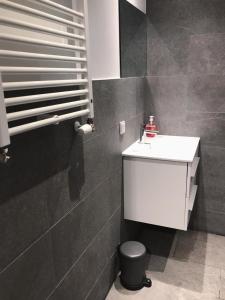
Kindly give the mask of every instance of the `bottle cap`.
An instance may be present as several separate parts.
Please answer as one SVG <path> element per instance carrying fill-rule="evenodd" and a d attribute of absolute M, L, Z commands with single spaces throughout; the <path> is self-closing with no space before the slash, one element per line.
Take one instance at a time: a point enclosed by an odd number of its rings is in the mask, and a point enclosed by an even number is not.
<path fill-rule="evenodd" d="M 154 120 L 154 116 L 149 116 L 149 121 L 152 123 Z"/>

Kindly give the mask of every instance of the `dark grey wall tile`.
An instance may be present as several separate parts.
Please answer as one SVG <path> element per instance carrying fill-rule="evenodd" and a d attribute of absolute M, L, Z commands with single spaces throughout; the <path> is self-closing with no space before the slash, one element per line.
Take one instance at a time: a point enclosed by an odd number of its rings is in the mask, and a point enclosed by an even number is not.
<path fill-rule="evenodd" d="M 0 206 L 0 227 L 1 225 L 0 236 L 1 243 L 0 252 L 0 271 L 6 266 L 24 250 L 36 239 L 43 233 L 46 231 L 49 226 L 47 207 L 47 201 L 48 187 L 50 180 L 42 183 L 27 191 L 19 195 L 14 197 L 9 201 L 3 202 Z"/>
<path fill-rule="evenodd" d="M 51 224 L 48 214 L 48 202 L 51 197 L 53 202 L 56 195 L 55 190 L 52 188 L 58 173 L 65 169 L 68 164 L 68 159 L 74 134 L 70 122 L 58 126 L 46 127 L 28 134 L 20 135 L 12 138 L 12 145 L 10 150 L 12 155 L 11 161 L 6 165 L 0 165 L 0 195 L 1 193 L 0 203 L 1 227 L 0 234 L 2 245 L 0 252 L 0 270 L 11 261 L 31 244 L 35 240 L 48 229 Z"/>
<path fill-rule="evenodd" d="M 143 113 L 145 110 L 145 77 L 139 77 L 141 78 L 136 78 L 136 114 L 143 114 Z"/>
<path fill-rule="evenodd" d="M 121 70 L 121 77 L 130 77 L 145 76 L 146 72 L 147 52 L 146 54 L 147 46 L 147 34 L 146 19 L 146 15 L 125 0 L 119 0 L 120 30 L 120 48 Z"/>
<path fill-rule="evenodd" d="M 185 115 L 187 103 L 187 76 L 152 76 L 147 78 L 147 83 L 146 100 L 150 103 L 149 105 L 150 113 L 156 116 L 156 122 L 159 128 L 160 134 L 185 135 Z"/>
<path fill-rule="evenodd" d="M 147 60 L 148 60 L 147 75 L 171 75 L 186 74 L 186 64 L 188 53 L 189 36 L 191 11 L 191 5 L 186 1 L 164 1 L 160 0 L 160 1 L 147 2 L 148 20 L 148 32 L 147 51 L 148 55 Z"/>
<path fill-rule="evenodd" d="M 159 226 L 155 226 L 148 224 L 143 224 L 141 232 L 139 236 L 138 235 L 138 240 L 143 243 L 146 247 L 150 254 L 155 255 L 162 257 L 169 257 L 174 238 L 176 234 L 176 230 L 174 229 L 168 228 L 164 228 Z"/>
<path fill-rule="evenodd" d="M 225 57 L 224 53 L 225 41 L 225 34 L 205 34 L 203 35 L 195 35 L 191 36 L 190 41 L 190 45 L 188 61 L 188 72 L 191 74 L 211 74 L 219 75 L 217 74 L 225 75 Z M 225 29 L 225 24 L 224 27 Z"/>
<path fill-rule="evenodd" d="M 196 213 L 192 221 L 192 229 L 197 230 L 204 231 L 216 234 L 223 235 L 224 235 L 225 221 L 224 213 L 214 212 L 204 211 L 204 210 Z"/>
<path fill-rule="evenodd" d="M 225 213 L 225 187 L 224 183 L 225 173 L 225 148 L 216 147 L 208 146 L 201 146 L 200 154 L 201 156 L 200 168 L 199 185 L 199 200 L 197 203 L 197 207 L 199 211 L 203 210 L 215 212 Z"/>
<path fill-rule="evenodd" d="M 221 13 L 225 7 L 223 0 L 212 1 L 210 0 L 191 0 L 187 1 L 177 0 L 172 1 L 168 0 L 154 0 L 152 1 L 147 1 L 148 21 L 148 62 L 147 75 L 157 75 L 187 74 L 189 68 L 187 64 L 190 58 L 190 51 L 193 56 L 192 61 L 201 68 L 199 61 L 204 62 L 204 56 L 206 59 L 208 55 L 206 49 L 206 48 L 201 47 L 202 52 L 198 51 L 200 60 L 195 59 L 196 56 L 194 52 L 198 50 L 192 50 L 191 41 L 191 36 L 194 34 L 204 34 L 225 33 L 225 16 Z M 218 47 L 218 53 L 220 52 Z M 210 42 L 212 47 L 212 42 Z"/>
<path fill-rule="evenodd" d="M 181 115 L 185 112 L 187 103 L 187 76 L 166 76 L 164 77 L 152 76 L 147 78 L 149 91 L 148 94 L 149 100 L 156 116 L 162 116 L 165 118 L 171 118 L 173 115 L 175 119 L 183 116 Z"/>
<path fill-rule="evenodd" d="M 27 252 L 22 255 L 12 264 L 3 272 L 0 275 L 0 298 L 6 300 L 12 300 L 16 299 L 21 300 L 25 299 L 40 300 L 45 299 L 55 285 L 54 267 L 52 257 L 52 251 L 51 240 L 47 235 L 39 241 L 30 248 Z"/>
<path fill-rule="evenodd" d="M 128 78 L 128 79 L 94 82 L 96 132 L 88 137 L 81 137 L 74 133 L 73 126 L 74 120 L 60 125 L 47 127 L 12 139 L 12 148 L 13 158 L 7 166 L 0 165 L 0 209 L 1 223 L 0 237 L 2 242 L 0 252 L 0 268 L 6 267 L 1 275 L 5 288 L 0 283 L 0 291 L 4 300 L 11 299 L 23 300 L 28 299 L 45 299 L 86 248 L 97 233 L 121 204 L 122 164 L 121 151 L 139 137 L 139 125 L 143 120 L 144 102 L 142 89 L 144 78 Z M 102 250 L 107 256 L 115 251 L 118 236 L 114 231 L 119 232 L 120 222 L 118 217 L 104 242 Z M 127 128 L 126 133 L 122 138 L 119 134 L 118 121 L 127 120 Z M 38 242 L 33 244 L 31 248 L 27 248 L 42 235 L 46 230 L 47 232 Z M 76 276 L 82 274 L 82 268 L 76 268 Z M 73 281 L 68 281 L 70 290 L 74 288 Z M 100 266 L 105 259 L 103 254 L 99 261 Z M 15 257 L 15 263 L 9 265 Z M 94 286 L 91 280 L 90 289 Z M 18 256 L 26 249 L 22 256 Z"/>
<path fill-rule="evenodd" d="M 193 217 L 193 222 L 198 225 L 194 228 L 225 234 L 224 225 L 221 220 L 224 213 L 224 166 L 225 158 L 223 153 L 225 148 L 224 133 L 224 70 L 225 17 L 223 13 L 225 6 L 224 0 L 152 0 L 147 2 L 147 59 L 148 63 L 147 72 L 149 76 L 146 81 L 146 88 L 145 107 L 147 111 L 156 115 L 161 134 L 197 136 L 201 137 L 201 161 L 200 184 L 196 209 L 197 213 Z M 218 228 L 219 223 L 223 228 Z M 218 216 L 218 224 L 215 221 Z"/>
<path fill-rule="evenodd" d="M 51 178 L 51 180 L 48 185 L 48 189 L 46 193 L 47 201 L 48 213 L 48 217 L 50 225 L 54 224 L 79 201 L 79 195 L 74 192 L 71 186 L 70 181 L 70 168 L 68 168 L 58 173 Z"/>
<path fill-rule="evenodd" d="M 102 271 L 115 251 L 116 248 L 119 243 L 120 239 L 120 208 L 108 223 L 99 233 L 93 242 L 89 246 L 77 263 L 73 267 L 70 272 L 60 285 L 56 289 L 53 293 L 48 299 L 54 300 L 59 299 L 68 299 L 66 300 L 78 299 L 80 300 L 85 299 L 89 291 L 95 283 L 96 279 Z"/>
<path fill-rule="evenodd" d="M 115 279 L 118 272 L 118 258 L 116 254 L 112 256 L 107 265 L 101 274 L 100 277 L 97 282 L 92 289 L 86 299 L 89 300 L 105 300 L 109 290 L 110 290 L 112 283 Z"/>
<path fill-rule="evenodd" d="M 184 62 L 179 62 L 177 57 L 176 57 L 174 52 L 174 48 L 178 48 L 179 49 L 177 45 L 170 42 L 172 44 L 171 45 L 167 43 L 162 39 L 158 37 L 159 38 L 152 38 L 148 39 L 148 61 L 147 65 L 148 75 L 176 75 L 181 74 L 181 75 L 185 73 L 182 69 Z"/>
<path fill-rule="evenodd" d="M 142 123 L 143 125 L 143 114 L 139 114 L 139 115 L 132 119 L 126 122 L 126 132 L 128 133 L 120 137 L 121 145 L 121 152 L 123 151 L 130 145 L 139 138 L 140 134 L 140 127 Z M 122 162 L 121 160 L 121 164 L 122 166 Z"/>
<path fill-rule="evenodd" d="M 53 177 L 52 183 L 49 187 L 48 198 L 47 198 L 49 217 L 51 224 L 55 222 L 74 206 L 78 204 L 85 197 L 100 183 L 115 172 L 117 172 L 121 167 L 122 162 L 121 155 L 121 150 L 119 132 L 118 127 L 110 128 L 110 134 L 106 132 L 100 136 L 96 135 L 93 138 L 83 142 L 80 137 L 76 137 L 72 146 L 70 154 L 69 165 L 65 170 Z"/>
<path fill-rule="evenodd" d="M 105 180 L 95 191 L 93 191 L 87 199 L 74 208 L 72 212 L 53 228 L 51 232 L 53 247 L 53 253 L 57 280 L 60 280 L 65 274 L 70 267 L 78 258 L 88 245 L 92 239 L 102 227 L 104 224 L 121 204 L 121 177 L 120 173 L 116 173 L 114 178 Z"/>
<path fill-rule="evenodd" d="M 94 81 L 94 97 L 96 105 L 95 114 L 96 124 L 96 128 L 98 133 L 107 132 L 113 127 L 121 121 L 130 119 L 136 115 L 136 101 L 137 93 L 136 78 L 123 78 L 125 79 L 106 80 L 98 81 Z"/>
<path fill-rule="evenodd" d="M 122 214 L 121 212 L 122 217 L 121 226 L 121 242 L 123 242 L 131 240 L 137 240 L 141 231 L 142 227 L 142 224 L 139 222 L 130 221 L 123 219 L 123 207 L 122 209 Z"/>
<path fill-rule="evenodd" d="M 223 12 L 225 8 L 224 0 L 213 0 L 215 1 L 207 0 L 175 0 L 171 2 L 170 0 L 154 0 L 152 1 L 148 0 L 147 5 L 148 15 L 153 24 L 157 24 L 160 29 L 160 32 L 166 33 L 167 32 L 171 34 L 171 29 L 181 26 L 188 32 L 192 33 L 194 32 L 199 34 L 206 33 L 213 33 L 224 32 L 225 18 Z"/>
<path fill-rule="evenodd" d="M 75 184 L 79 187 L 80 191 L 80 197 L 83 198 L 88 193 L 98 184 L 106 178 L 112 175 L 113 172 L 118 170 L 121 166 L 121 154 L 118 128 L 116 126 L 101 136 L 94 139 L 88 141 L 84 145 L 84 152 L 83 167 L 82 164 L 82 160 L 79 166 L 76 164 L 70 171 L 71 180 L 71 184 Z"/>

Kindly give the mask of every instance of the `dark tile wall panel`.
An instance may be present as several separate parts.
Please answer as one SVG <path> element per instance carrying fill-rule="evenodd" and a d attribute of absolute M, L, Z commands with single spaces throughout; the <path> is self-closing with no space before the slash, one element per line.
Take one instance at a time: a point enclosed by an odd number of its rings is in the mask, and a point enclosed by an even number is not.
<path fill-rule="evenodd" d="M 73 211 L 54 227 L 51 232 L 53 248 L 53 256 L 55 264 L 55 270 L 57 279 L 60 280 L 69 268 L 78 258 L 88 245 L 93 237 L 97 234 L 104 224 L 121 204 L 121 175 L 119 172 L 115 174 L 115 178 L 110 178 L 102 182 L 90 195 L 86 200 L 82 202 L 79 206 L 74 208 Z"/>
<path fill-rule="evenodd" d="M 114 267 L 119 265 L 119 263 L 117 253 L 110 258 L 108 263 L 104 269 L 103 270 L 100 276 L 97 280 L 97 281 L 88 295 L 86 299 L 89 300 L 97 300 L 95 299 L 101 300 L 105 300 L 106 297 L 111 287 L 112 283 L 115 279 L 117 274 L 118 268 L 119 267 Z"/>
<path fill-rule="evenodd" d="M 48 235 L 39 240 L 33 246 L 20 256 L 19 256 L 17 260 L 7 267 L 7 269 L 0 273 L 0 299 L 8 300 L 27 299 L 37 300 L 41 299 L 45 299 L 51 291 L 53 286 L 56 284 L 55 278 L 54 265 L 52 257 L 52 247 L 51 240 Z"/>
<path fill-rule="evenodd" d="M 225 91 L 224 86 L 225 58 L 224 54 L 225 38 L 225 17 L 223 13 L 225 6 L 224 0 L 152 0 L 147 1 L 148 19 L 147 24 L 148 40 L 147 61 L 148 59 L 146 86 L 146 109 L 155 114 L 162 134 L 201 136 L 201 144 L 200 153 L 201 157 L 200 170 L 200 177 L 198 200 L 192 220 L 193 228 L 225 235 L 225 228 L 223 223 L 225 200 L 224 180 L 225 150 L 224 132 L 225 108 L 224 99 Z"/>
<path fill-rule="evenodd" d="M 10 150 L 12 158 L 8 165 L 0 165 L 0 236 L 1 240 L 0 255 L 0 299 L 21 300 L 36 299 L 40 300 L 49 298 L 67 300 L 76 294 L 73 299 L 81 300 L 92 293 L 100 293 L 97 288 L 102 285 L 105 294 L 112 282 L 117 268 L 115 256 L 117 246 L 120 241 L 120 235 L 134 238 L 140 226 L 125 221 L 121 223 L 122 181 L 122 163 L 121 152 L 139 137 L 139 125 L 143 122 L 144 106 L 144 78 L 128 78 L 124 79 L 96 81 L 93 86 L 94 90 L 96 132 L 90 136 L 80 137 L 75 134 L 73 128 L 73 120 L 57 126 L 51 126 L 22 135 L 13 138 Z M 121 120 L 126 120 L 126 133 L 123 137 L 119 135 L 119 124 Z M 106 273 L 106 277 L 101 276 L 103 269 Z"/>
<path fill-rule="evenodd" d="M 121 71 L 121 77 L 129 77 L 144 76 L 146 75 L 147 57 L 147 34 L 146 19 L 146 15 L 135 7 L 125 0 L 119 0 L 119 4 L 120 34 L 120 49 Z"/>
<path fill-rule="evenodd" d="M 60 284 L 53 292 L 48 299 L 54 300 L 61 299 L 59 300 L 65 299 L 69 300 L 78 299 L 84 299 L 88 292 L 92 287 L 95 283 L 96 279 L 108 263 L 112 256 L 115 252 L 120 240 L 120 210 L 119 208 L 108 222 L 98 234 L 94 240 L 85 251 L 81 258 L 72 266 L 64 280 Z"/>

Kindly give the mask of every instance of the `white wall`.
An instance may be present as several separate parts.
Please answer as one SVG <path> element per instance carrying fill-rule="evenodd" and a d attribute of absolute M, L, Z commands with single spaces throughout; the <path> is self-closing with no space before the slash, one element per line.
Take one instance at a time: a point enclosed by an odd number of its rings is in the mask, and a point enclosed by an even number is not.
<path fill-rule="evenodd" d="M 88 7 L 89 35 L 89 56 L 90 54 L 89 70 L 91 71 L 91 75 L 92 79 L 99 79 L 120 78 L 120 57 L 119 34 L 119 13 L 118 0 L 88 0 Z"/>
<path fill-rule="evenodd" d="M 129 2 L 144 13 L 146 14 L 146 0 L 126 0 Z"/>

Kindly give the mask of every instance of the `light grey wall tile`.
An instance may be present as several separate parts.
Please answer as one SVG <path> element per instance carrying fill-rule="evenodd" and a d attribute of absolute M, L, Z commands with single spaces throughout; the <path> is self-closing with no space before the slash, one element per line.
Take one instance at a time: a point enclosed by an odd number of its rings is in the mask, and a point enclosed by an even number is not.
<path fill-rule="evenodd" d="M 198 113 L 190 112 L 192 113 L 187 113 L 186 122 L 186 132 L 188 135 L 199 136 L 201 137 L 201 144 L 205 145 L 209 145 L 220 146 L 225 147 L 224 133 L 225 127 L 225 114 L 223 113 Z"/>
<path fill-rule="evenodd" d="M 225 57 L 224 53 L 225 39 L 225 34 L 205 34 L 201 35 L 194 35 L 190 37 L 190 45 L 188 61 L 188 72 L 191 74 L 201 74 L 206 75 L 204 74 L 217 75 L 219 74 L 224 75 L 225 73 Z"/>
<path fill-rule="evenodd" d="M 225 91 L 225 77 L 220 75 L 193 75 L 188 77 L 188 105 L 187 110 L 193 112 L 203 112 L 224 113 L 225 111 L 225 103 L 224 99 Z"/>

